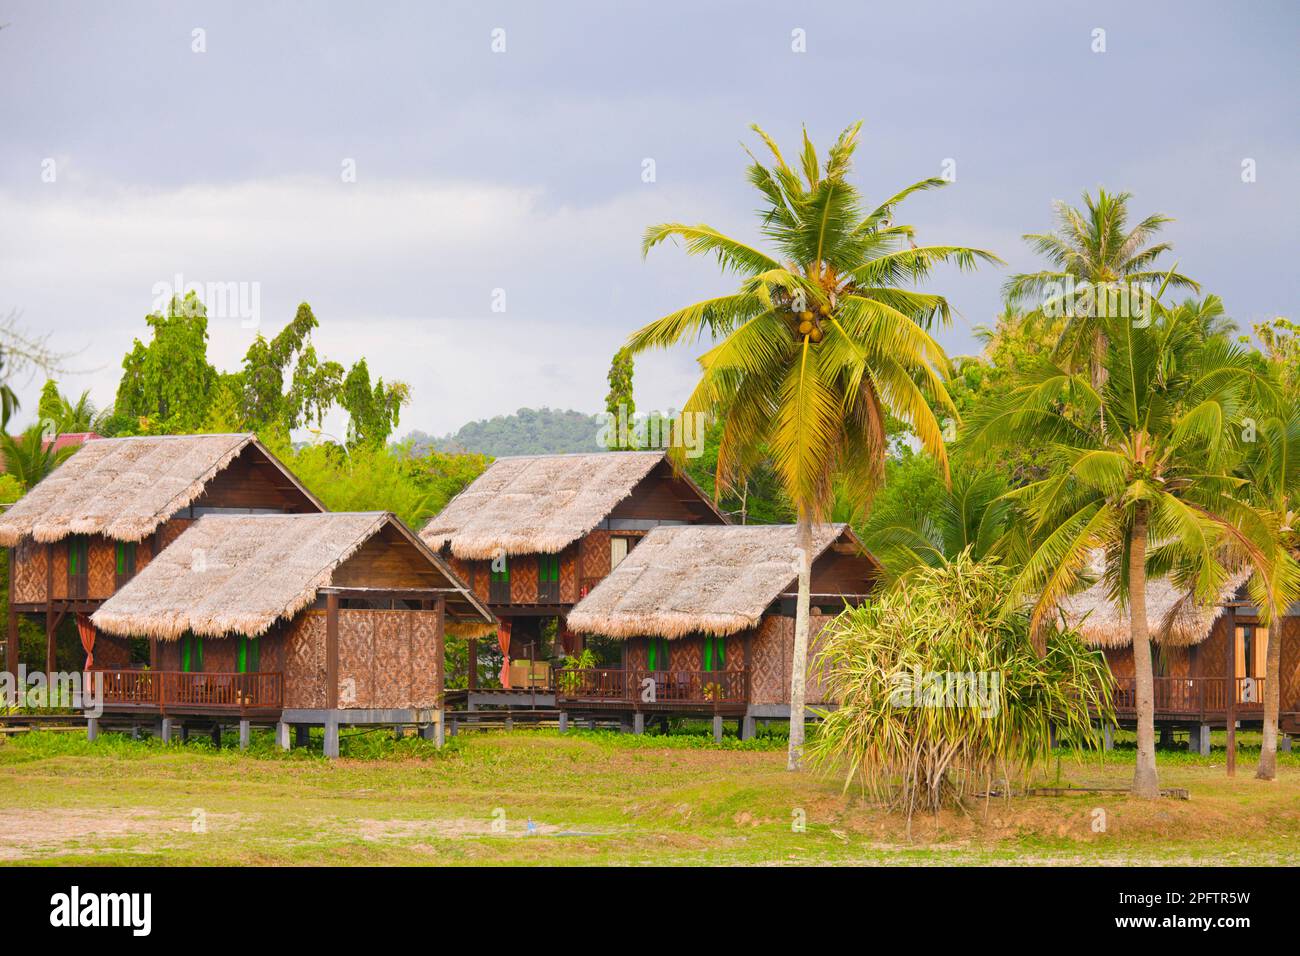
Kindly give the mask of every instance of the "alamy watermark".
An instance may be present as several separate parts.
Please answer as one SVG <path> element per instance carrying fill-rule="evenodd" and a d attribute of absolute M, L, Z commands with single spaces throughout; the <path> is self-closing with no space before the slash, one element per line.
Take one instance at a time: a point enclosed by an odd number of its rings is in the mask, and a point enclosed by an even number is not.
<path fill-rule="evenodd" d="M 697 458 L 703 455 L 707 420 L 706 412 L 675 413 L 671 410 L 665 414 L 654 412 L 642 415 L 629 415 L 627 405 L 619 404 L 618 413 L 606 412 L 597 436 L 597 443 L 606 449 L 664 450 L 675 448 L 685 449 L 685 458 Z"/>
<path fill-rule="evenodd" d="M 968 708 L 978 710 L 983 717 L 994 717 L 1000 712 L 1001 701 L 1002 675 L 999 671 L 957 672 L 923 671 L 919 666 L 893 676 L 890 705 L 894 707 L 921 707 Z"/>
<path fill-rule="evenodd" d="M 256 329 L 260 327 L 260 282 L 230 281 L 187 282 L 179 272 L 170 280 L 163 280 L 154 284 L 151 289 L 153 311 L 166 315 L 173 301 L 177 300 L 181 315 L 185 315 L 188 311 L 217 319 L 239 319 L 241 328 Z M 191 291 L 196 297 L 186 298 Z"/>
<path fill-rule="evenodd" d="M 103 714 L 104 692 L 104 676 L 102 672 L 57 672 L 50 674 L 40 671 L 28 671 L 25 664 L 20 664 L 16 675 L 8 671 L 0 671 L 0 701 L 8 708 L 27 707 L 41 709 L 71 709 L 82 710 L 88 718 L 98 718 Z"/>

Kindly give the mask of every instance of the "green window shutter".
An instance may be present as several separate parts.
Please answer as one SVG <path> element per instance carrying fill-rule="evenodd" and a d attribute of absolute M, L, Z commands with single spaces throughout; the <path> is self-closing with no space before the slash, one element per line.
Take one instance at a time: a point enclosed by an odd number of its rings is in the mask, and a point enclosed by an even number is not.
<path fill-rule="evenodd" d="M 201 672 L 204 670 L 203 649 L 203 639 L 199 636 L 193 636 L 194 650 L 195 672 Z"/>
<path fill-rule="evenodd" d="M 119 576 L 125 574 L 125 543 L 120 541 L 115 543 L 116 572 Z"/>
<path fill-rule="evenodd" d="M 186 673 L 190 672 L 191 666 L 191 655 L 190 636 L 187 634 L 181 637 L 181 670 Z"/>
<path fill-rule="evenodd" d="M 237 648 L 237 669 L 239 673 L 248 673 L 247 662 L 248 640 L 246 636 L 241 636 L 238 641 Z"/>
<path fill-rule="evenodd" d="M 706 637 L 704 647 L 704 669 L 708 671 L 725 670 L 725 638 Z"/>

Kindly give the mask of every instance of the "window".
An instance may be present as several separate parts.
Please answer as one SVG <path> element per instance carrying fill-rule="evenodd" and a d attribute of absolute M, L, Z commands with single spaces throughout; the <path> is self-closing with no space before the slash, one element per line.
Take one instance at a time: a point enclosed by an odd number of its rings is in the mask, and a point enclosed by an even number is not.
<path fill-rule="evenodd" d="M 260 641 L 256 639 L 251 639 L 245 636 L 239 636 L 237 650 L 237 669 L 239 673 L 254 673 L 259 671 L 260 657 Z"/>
<path fill-rule="evenodd" d="M 719 637 L 704 637 L 704 644 L 703 667 L 705 671 L 717 671 L 725 669 L 725 638 Z"/>
<path fill-rule="evenodd" d="M 560 598 L 559 591 L 560 558 L 558 554 L 543 554 L 538 557 L 538 603 L 559 603 Z"/>
<path fill-rule="evenodd" d="M 624 537 L 613 537 L 610 539 L 611 551 L 611 571 L 619 565 L 626 557 L 630 549 L 630 542 L 628 538 Z"/>
<path fill-rule="evenodd" d="M 135 542 L 129 542 L 117 541 L 115 545 L 115 572 L 118 588 L 135 574 L 136 567 L 136 550 L 137 546 Z"/>
<path fill-rule="evenodd" d="M 651 671 L 668 669 L 670 660 L 669 650 L 667 640 L 663 638 L 651 638 L 648 643 L 647 658 L 647 669 Z"/>
<path fill-rule="evenodd" d="M 489 602 L 501 604 L 510 602 L 510 573 L 507 555 L 501 555 L 493 559 L 490 568 Z"/>
<path fill-rule="evenodd" d="M 181 637 L 181 670 L 186 673 L 203 671 L 203 643 L 202 638 L 188 633 Z"/>
<path fill-rule="evenodd" d="M 74 536 L 68 539 L 68 563 L 69 597 L 75 599 L 88 597 L 88 539 L 83 536 Z"/>

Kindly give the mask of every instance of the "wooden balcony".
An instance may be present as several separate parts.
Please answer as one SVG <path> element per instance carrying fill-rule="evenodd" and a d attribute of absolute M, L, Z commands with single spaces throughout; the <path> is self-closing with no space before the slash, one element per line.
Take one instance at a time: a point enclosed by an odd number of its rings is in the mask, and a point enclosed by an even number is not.
<path fill-rule="evenodd" d="M 1231 708 L 1237 719 L 1262 719 L 1265 680 L 1261 678 L 1253 679 L 1158 677 L 1153 679 L 1154 707 L 1155 720 L 1168 722 L 1184 720 L 1190 723 L 1221 723 L 1226 721 L 1229 710 L 1229 695 L 1232 695 Z M 1136 678 L 1119 678 L 1114 680 L 1113 699 L 1116 716 L 1121 720 L 1136 720 Z"/>
<path fill-rule="evenodd" d="M 748 702 L 748 671 L 741 669 L 713 671 L 657 670 L 630 670 L 619 668 L 598 668 L 586 669 L 566 668 L 555 671 L 554 682 L 558 707 L 572 709 L 606 709 L 628 711 L 665 712 L 734 713 L 743 712 Z"/>
<path fill-rule="evenodd" d="M 187 714 L 193 715 L 272 716 L 283 710 L 283 675 L 279 672 L 231 673 L 217 672 L 186 672 L 123 669 L 94 671 L 103 675 L 104 709 L 111 712 L 148 712 L 161 716 Z"/>

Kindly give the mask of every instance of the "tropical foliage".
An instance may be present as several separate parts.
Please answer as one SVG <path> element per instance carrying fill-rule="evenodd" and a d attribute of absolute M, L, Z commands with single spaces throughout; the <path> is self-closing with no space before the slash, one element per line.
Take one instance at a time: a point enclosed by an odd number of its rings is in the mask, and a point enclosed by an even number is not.
<path fill-rule="evenodd" d="M 919 571 L 904 590 L 892 590 L 866 605 L 846 611 L 826 627 L 816 665 L 828 692 L 840 705 L 827 714 L 808 751 L 815 766 L 844 775 L 846 789 L 855 785 L 868 795 L 911 816 L 918 810 L 935 811 L 996 790 L 1004 790 L 1051 754 L 1053 735 L 1078 751 L 1098 746 L 1093 720 L 1110 712 L 1104 659 L 1069 632 L 1051 632 L 1041 655 L 1030 640 L 1030 617 L 1024 610 L 1001 614 L 1002 598 L 1015 577 L 1013 571 L 962 552 L 946 563 Z"/>
<path fill-rule="evenodd" d="M 801 568 L 792 666 L 790 768 L 800 767 L 802 745 L 812 523 L 830 514 L 837 486 L 859 500 L 869 500 L 883 479 L 890 415 L 905 422 L 947 472 L 941 415 L 957 415 L 944 385 L 950 362 L 928 329 L 951 318 L 944 297 L 903 287 L 926 280 L 942 262 L 967 269 L 999 259 L 982 250 L 950 245 L 916 246 L 914 227 L 893 223 L 898 205 L 911 194 L 947 185 L 939 177 L 916 182 L 878 204 L 868 206 L 848 177 L 862 124 L 847 127 L 822 160 L 805 132 L 796 169 L 787 162 L 773 139 L 754 126 L 772 157 L 768 165 L 753 157 L 748 179 L 761 195 L 760 232 L 773 248 L 769 253 L 704 224 L 666 223 L 648 228 L 643 241 L 644 254 L 666 241 L 680 240 L 689 254 L 714 257 L 723 271 L 741 280 L 735 292 L 688 305 L 643 327 L 628 339 L 633 352 L 675 345 L 708 334 L 716 344 L 698 359 L 703 376 L 682 411 L 719 417 L 724 423 L 715 471 L 717 486 L 732 488 L 765 456 L 769 456 L 797 515 Z"/>

